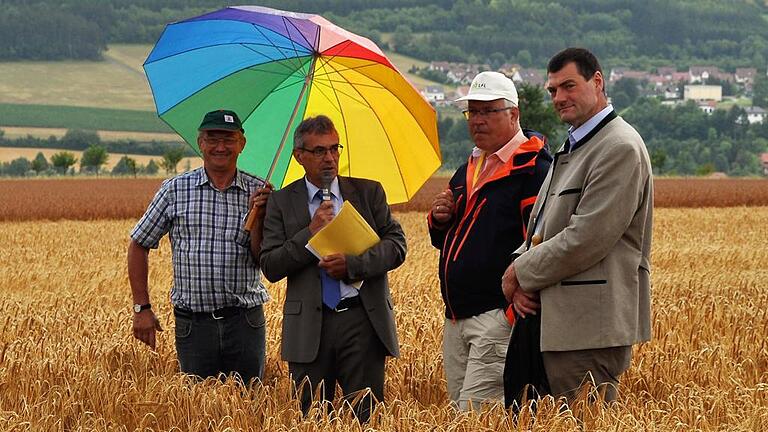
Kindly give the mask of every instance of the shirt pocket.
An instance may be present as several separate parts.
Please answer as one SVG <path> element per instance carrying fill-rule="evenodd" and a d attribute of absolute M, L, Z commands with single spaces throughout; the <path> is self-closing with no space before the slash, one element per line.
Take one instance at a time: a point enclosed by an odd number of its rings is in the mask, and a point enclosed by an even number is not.
<path fill-rule="evenodd" d="M 249 249 L 250 247 L 250 233 L 244 229 L 246 217 L 247 213 L 240 213 L 238 217 L 239 223 L 232 229 L 228 233 L 228 237 L 238 245 L 238 246 Z"/>

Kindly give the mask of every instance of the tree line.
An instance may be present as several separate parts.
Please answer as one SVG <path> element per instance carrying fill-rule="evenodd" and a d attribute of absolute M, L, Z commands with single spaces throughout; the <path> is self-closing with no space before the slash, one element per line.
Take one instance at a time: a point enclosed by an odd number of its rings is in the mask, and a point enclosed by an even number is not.
<path fill-rule="evenodd" d="M 33 148 L 52 148 L 78 150 L 84 150 L 79 160 L 72 151 L 62 150 L 55 153 L 48 159 L 41 151 L 31 160 L 21 156 L 9 162 L 0 162 L 0 176 L 19 177 L 68 175 L 83 174 L 91 175 L 110 174 L 116 176 L 156 175 L 162 167 L 166 174 L 176 173 L 178 164 L 183 158 L 195 154 L 188 146 L 180 144 L 155 143 L 154 153 L 139 153 L 143 154 L 158 154 L 159 162 L 152 159 L 145 165 L 140 164 L 134 159 L 124 154 L 110 171 L 106 172 L 102 167 L 108 162 L 111 150 L 115 152 L 129 149 L 132 141 L 112 142 L 102 142 L 98 134 L 92 131 L 70 130 L 60 140 L 54 136 L 44 139 L 29 136 L 14 139 L 4 138 L 4 132 L 0 129 L 0 147 Z M 79 172 L 75 168 L 79 161 L 80 167 Z M 130 153 L 137 154 L 132 147 Z"/>
<path fill-rule="evenodd" d="M 439 60 L 487 63 L 506 61 L 519 63 L 526 67 L 541 67 L 551 55 L 566 46 L 587 46 L 607 64 L 644 69 L 670 64 L 681 68 L 694 64 L 711 64 L 728 69 L 745 66 L 764 67 L 768 58 L 768 27 L 765 22 L 768 6 L 765 2 L 700 0 L 651 0 L 640 2 L 632 0 L 569 0 L 547 1 L 521 0 L 430 0 L 264 0 L 261 5 L 296 11 L 321 14 L 337 24 L 366 36 L 388 48 L 426 61 Z M 99 58 L 109 43 L 154 43 L 166 24 L 212 11 L 227 5 L 219 0 L 0 0 L 0 59 L 28 59 Z"/>

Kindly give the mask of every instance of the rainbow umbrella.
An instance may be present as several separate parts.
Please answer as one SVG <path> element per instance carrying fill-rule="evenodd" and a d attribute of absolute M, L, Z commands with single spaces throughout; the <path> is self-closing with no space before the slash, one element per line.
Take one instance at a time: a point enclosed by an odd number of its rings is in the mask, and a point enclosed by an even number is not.
<path fill-rule="evenodd" d="M 252 5 L 227 8 L 168 25 L 144 64 L 159 116 L 197 151 L 197 128 L 205 112 L 221 108 L 235 110 L 243 121 L 248 143 L 238 162 L 240 169 L 268 178 L 277 188 L 303 176 L 303 169 L 291 158 L 293 130 L 303 118 L 320 114 L 328 115 L 337 127 L 343 147 L 339 169 L 341 174 L 377 180 L 383 184 L 390 203 L 406 202 L 441 165 L 434 109 L 371 41 L 340 28 L 320 16 L 287 12 Z"/>

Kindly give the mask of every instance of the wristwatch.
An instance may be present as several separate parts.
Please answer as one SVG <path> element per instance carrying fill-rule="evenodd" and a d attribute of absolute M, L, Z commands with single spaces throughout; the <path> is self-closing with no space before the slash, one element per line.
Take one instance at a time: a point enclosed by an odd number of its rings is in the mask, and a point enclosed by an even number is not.
<path fill-rule="evenodd" d="M 144 310 L 149 309 L 151 309 L 151 304 L 147 303 L 147 304 L 140 305 L 142 304 L 135 304 L 133 305 L 133 309 L 134 313 L 139 313 Z"/>

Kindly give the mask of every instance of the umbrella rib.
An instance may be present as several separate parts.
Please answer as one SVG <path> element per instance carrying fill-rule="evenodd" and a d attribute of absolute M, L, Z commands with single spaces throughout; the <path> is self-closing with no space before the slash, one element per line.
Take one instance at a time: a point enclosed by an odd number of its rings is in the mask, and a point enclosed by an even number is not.
<path fill-rule="evenodd" d="M 373 114 L 380 126 L 387 139 L 386 140 L 389 145 L 393 155 L 393 158 L 397 167 L 401 180 L 407 196 L 409 195 L 407 188 L 406 183 L 402 169 L 398 160 L 395 156 L 395 150 L 392 144 L 392 141 L 381 119 L 376 111 L 367 99 L 355 88 L 353 84 L 346 79 L 341 73 L 338 74 L 349 83 L 350 87 L 358 93 L 358 94 L 366 103 L 370 108 Z M 334 65 L 327 65 L 335 70 Z M 351 163 L 350 165 L 350 173 L 351 171 Z"/>
<path fill-rule="evenodd" d="M 269 181 L 274 173 L 278 161 L 285 145 L 288 133 L 294 120 L 295 119 L 304 96 L 311 84 L 312 71 L 314 70 L 314 65 L 317 58 L 313 55 L 308 74 L 306 76 L 304 86 L 303 86 L 287 124 L 276 153 L 266 177 L 267 181 Z"/>
<path fill-rule="evenodd" d="M 298 79 L 295 81 L 291 83 L 286 84 L 280 87 L 277 87 L 272 90 L 271 93 L 274 93 L 296 85 L 302 83 L 302 81 L 304 81 L 303 77 L 302 79 Z M 284 83 L 288 80 L 284 81 L 282 82 Z"/>
<path fill-rule="evenodd" d="M 295 24 L 295 23 L 288 18 L 289 17 L 285 17 L 283 18 L 284 26 L 286 21 L 288 21 L 291 25 L 301 36 L 308 45 L 314 50 L 316 45 L 312 45 L 312 44 Z M 289 39 L 295 47 L 295 44 L 293 44 L 293 40 L 294 39 L 290 38 Z M 286 33 L 288 32 L 287 25 L 286 27 Z M 319 25 L 318 27 L 318 33 L 319 31 Z"/>
<path fill-rule="evenodd" d="M 334 87 L 330 82 L 320 81 L 315 81 L 316 86 L 325 86 L 326 88 L 330 88 L 332 92 L 344 95 L 348 97 L 354 101 L 368 108 L 371 108 L 367 101 L 356 98 L 355 95 L 345 92 Z M 340 106 L 339 106 L 338 110 L 341 111 Z M 342 81 L 336 81 L 340 83 L 344 81 Z M 329 97 L 329 102 L 332 102 Z M 322 94 L 322 90 L 320 89 L 320 90 Z"/>
<path fill-rule="evenodd" d="M 245 44 L 240 44 L 241 46 L 258 54 L 262 55 L 270 60 L 269 64 L 270 63 L 275 62 L 280 62 L 280 65 L 292 73 L 296 70 L 301 67 L 299 62 L 298 68 L 293 69 L 282 61 L 286 61 L 291 63 L 295 63 L 295 62 L 298 57 L 287 57 L 280 59 L 269 56 Z M 268 46 L 267 44 L 263 46 Z M 252 68 L 253 66 L 248 67 Z"/>
<path fill-rule="evenodd" d="M 375 66 L 375 64 L 365 66 L 350 68 L 346 70 L 353 70 L 368 78 L 374 82 L 379 83 L 382 89 L 389 91 L 388 88 L 382 85 L 371 76 L 367 75 L 363 71 L 359 70 L 369 66 Z M 394 98 L 407 110 L 415 120 L 417 118 L 416 114 L 412 111 L 410 106 L 403 103 L 399 98 Z M 427 137 L 429 136 L 427 132 L 421 124 L 417 121 L 416 123 L 424 136 Z M 413 86 L 405 77 L 400 74 L 402 77 L 409 85 Z M 374 85 L 369 87 L 376 88 Z M 364 83 L 359 85 L 364 86 Z M 398 74 L 400 72 L 394 71 Z"/>
<path fill-rule="evenodd" d="M 349 172 L 349 176 L 352 177 L 352 166 L 351 159 L 352 147 L 349 143 L 349 139 L 347 123 L 346 117 L 341 109 L 341 102 L 338 96 L 338 93 L 346 94 L 337 90 L 331 83 L 330 87 L 336 100 L 337 105 L 337 109 L 341 116 L 344 127 L 345 142 L 347 143 L 349 148 L 345 155 L 347 159 L 347 164 Z M 324 63 L 322 67 L 331 66 L 321 56 L 320 60 Z M 330 102 L 330 98 L 327 97 L 322 90 L 320 91 Z"/>
<path fill-rule="evenodd" d="M 365 101 L 361 101 L 357 99 L 352 95 L 336 89 L 332 84 L 334 82 L 350 84 L 348 85 L 353 86 L 368 86 L 372 88 L 376 88 L 383 89 L 383 87 L 370 86 L 365 84 L 354 83 L 342 76 L 342 80 L 333 80 L 329 78 L 322 80 L 314 80 L 319 84 L 323 84 L 328 86 L 332 88 L 334 92 L 337 92 L 345 95 L 352 99 L 357 101 L 363 105 L 366 105 L 369 109 L 371 106 Z M 324 57 L 320 57 L 320 60 L 323 64 L 328 66 L 334 70 L 333 74 L 340 75 L 343 70 L 338 69 L 333 66 L 330 66 L 330 60 Z M 327 77 L 331 76 L 331 73 L 325 73 L 321 76 Z M 316 79 L 317 75 L 316 73 L 315 77 Z"/>
<path fill-rule="evenodd" d="M 288 49 L 292 49 L 288 47 L 283 47 L 279 46 L 274 42 L 262 31 L 261 26 L 255 24 L 251 24 L 262 36 L 265 40 L 272 44 L 271 46 L 277 50 L 286 57 L 287 61 L 288 60 L 294 61 L 297 57 L 304 57 L 296 55 L 298 51 L 295 49 L 295 45 L 291 39 L 286 36 L 286 37 L 291 43 L 294 54 L 294 57 L 288 57 L 285 52 L 282 51 L 283 48 Z M 300 61 L 296 70 L 301 67 Z M 307 55 L 311 55 L 310 51 Z M 268 44 L 264 46 L 269 46 Z"/>

